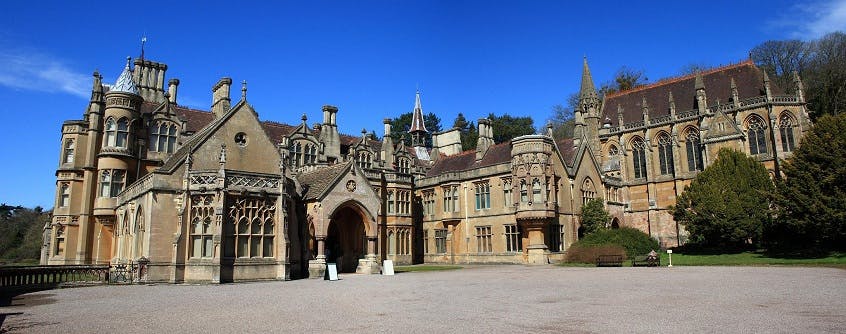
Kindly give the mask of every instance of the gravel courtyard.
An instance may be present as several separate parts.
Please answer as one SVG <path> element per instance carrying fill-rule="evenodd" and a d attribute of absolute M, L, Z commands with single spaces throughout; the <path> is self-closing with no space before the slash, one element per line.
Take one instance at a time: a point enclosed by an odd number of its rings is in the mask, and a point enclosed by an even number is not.
<path fill-rule="evenodd" d="M 750 333 L 801 333 L 846 332 L 846 270 L 829 268 L 763 267 L 588 268 L 514 266 L 474 266 L 454 271 L 403 273 L 393 276 L 342 275 L 340 281 L 307 280 L 216 285 L 191 285 L 103 286 L 52 290 L 17 296 L 8 307 L 0 307 L 0 314 L 7 315 L 0 331 L 46 333 L 139 332 L 163 333 L 178 332 L 215 333 L 231 332 L 456 333 Z"/>

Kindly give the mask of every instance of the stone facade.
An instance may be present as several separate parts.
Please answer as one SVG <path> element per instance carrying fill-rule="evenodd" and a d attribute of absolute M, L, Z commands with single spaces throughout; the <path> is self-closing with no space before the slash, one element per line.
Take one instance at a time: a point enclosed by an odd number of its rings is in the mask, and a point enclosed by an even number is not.
<path fill-rule="evenodd" d="M 213 102 L 207 112 L 177 105 L 178 79 L 165 80 L 166 64 L 140 59 L 128 63 L 114 85 L 106 85 L 95 71 L 90 102 L 81 119 L 63 123 L 53 222 L 46 226 L 42 263 L 53 264 L 121 263 L 140 260 L 150 262 L 143 280 L 169 282 L 211 282 L 322 277 L 327 263 L 336 263 L 342 272 L 379 273 L 381 260 L 391 259 L 398 263 L 514 263 L 543 264 L 562 260 L 567 247 L 579 237 L 579 211 L 586 200 L 603 197 L 614 219 L 609 226 L 631 226 L 645 231 L 669 247 L 684 241 L 683 234 L 666 210 L 686 183 L 711 161 L 719 146 L 741 149 L 760 159 L 774 173 L 778 173 L 778 158 L 787 157 L 810 125 L 797 76 L 797 94 L 787 96 L 748 62 L 598 98 L 585 60 L 575 139 L 554 138 L 551 129 L 495 144 L 489 120 L 479 119 L 477 149 L 461 152 L 460 136 L 455 128 L 433 135 L 433 148 L 424 146 L 426 133 L 419 91 L 415 99 L 410 146 L 392 142 L 390 120 L 385 119 L 383 140 L 340 134 L 336 120 L 338 107 L 322 106 L 323 121 L 310 127 L 304 114 L 298 126 L 262 120 L 248 101 L 246 81 L 242 83 L 240 98 L 233 104 L 230 94 L 232 80 L 224 77 L 212 87 Z"/>

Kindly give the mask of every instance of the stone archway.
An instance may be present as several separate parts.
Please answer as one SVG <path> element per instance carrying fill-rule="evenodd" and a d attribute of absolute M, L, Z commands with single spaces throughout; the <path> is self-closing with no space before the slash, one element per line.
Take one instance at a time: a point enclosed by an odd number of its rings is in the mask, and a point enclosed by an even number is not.
<path fill-rule="evenodd" d="M 351 206 L 345 206 L 340 208 L 331 216 L 326 237 L 325 248 L 326 261 L 329 263 L 336 263 L 339 271 L 343 273 L 356 272 L 360 259 L 364 259 L 367 254 L 368 249 L 365 224 L 362 215 Z"/>
<path fill-rule="evenodd" d="M 610 225 L 612 229 L 618 229 L 620 228 L 620 224 L 618 218 L 614 217 Z"/>

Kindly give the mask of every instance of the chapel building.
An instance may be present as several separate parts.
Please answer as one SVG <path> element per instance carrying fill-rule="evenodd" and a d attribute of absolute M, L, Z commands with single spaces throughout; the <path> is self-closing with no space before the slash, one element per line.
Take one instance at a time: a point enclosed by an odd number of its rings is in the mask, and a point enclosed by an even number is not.
<path fill-rule="evenodd" d="M 338 107 L 322 106 L 322 122 L 309 126 L 305 114 L 296 126 L 264 120 L 248 101 L 246 82 L 242 82 L 240 98 L 233 103 L 230 94 L 232 80 L 224 77 L 212 87 L 212 103 L 208 111 L 188 108 L 177 104 L 179 79 L 169 79 L 165 88 L 166 64 L 143 59 L 129 60 L 114 84 L 105 84 L 95 71 L 91 97 L 82 119 L 63 122 L 53 219 L 45 230 L 42 264 L 148 263 L 143 280 L 167 282 L 223 282 L 270 279 L 281 280 L 323 276 L 327 263 L 336 263 L 340 272 L 379 273 L 381 260 L 390 259 L 399 264 L 426 263 L 512 263 L 543 264 L 562 261 L 568 247 L 581 236 L 579 218 L 582 205 L 593 198 L 603 198 L 613 218 L 608 227 L 631 226 L 650 234 L 668 248 L 683 243 L 685 233 L 666 211 L 686 184 L 713 159 L 719 147 L 733 147 L 754 156 L 777 174 L 780 159 L 788 157 L 810 125 L 798 75 L 794 94 L 786 95 L 749 61 L 598 98 L 585 60 L 574 139 L 555 138 L 549 126 L 538 133 L 495 144 L 490 120 L 479 119 L 477 149 L 463 152 L 458 128 L 433 134 L 429 144 L 419 91 L 415 97 L 409 147 L 403 140 L 392 142 L 390 119 L 385 119 L 383 140 L 341 134 L 336 121 Z"/>

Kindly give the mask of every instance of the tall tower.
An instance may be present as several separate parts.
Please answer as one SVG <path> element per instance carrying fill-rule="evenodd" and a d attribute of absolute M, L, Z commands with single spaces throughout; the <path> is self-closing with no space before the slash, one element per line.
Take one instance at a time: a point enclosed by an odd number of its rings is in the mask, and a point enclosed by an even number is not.
<path fill-rule="evenodd" d="M 589 142 L 583 144 L 589 144 L 595 155 L 599 153 L 599 141 L 598 132 L 600 124 L 600 117 L 599 113 L 600 107 L 600 101 L 594 85 L 586 57 L 583 59 L 583 70 L 579 98 L 579 103 L 578 108 L 574 111 L 575 115 L 574 145 L 581 145 L 583 138 Z"/>

